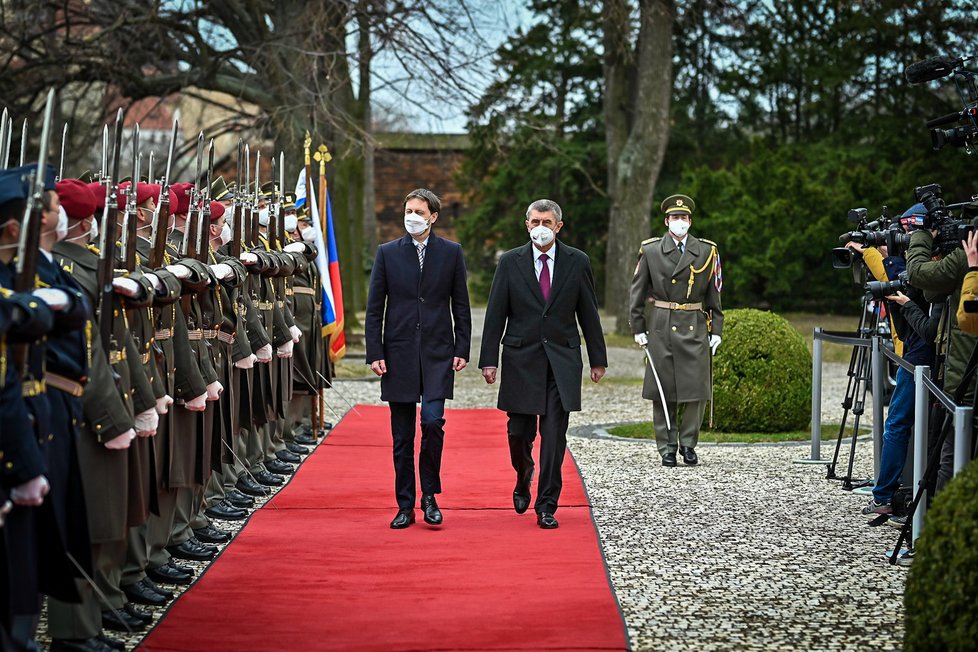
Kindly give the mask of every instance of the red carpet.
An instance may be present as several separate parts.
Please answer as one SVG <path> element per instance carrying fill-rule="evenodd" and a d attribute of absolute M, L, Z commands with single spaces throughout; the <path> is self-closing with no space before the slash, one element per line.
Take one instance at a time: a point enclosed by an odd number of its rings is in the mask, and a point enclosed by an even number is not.
<path fill-rule="evenodd" d="M 446 520 L 440 529 L 422 523 L 397 532 L 387 526 L 395 513 L 388 408 L 358 405 L 359 416 L 351 411 L 301 467 L 293 481 L 255 515 L 217 561 L 174 605 L 141 646 L 149 651 L 232 650 L 627 650 L 623 623 L 609 584 L 581 478 L 569 454 L 565 459 L 558 530 L 538 529 L 532 509 L 523 515 L 514 514 L 511 497 L 514 480 L 505 439 L 505 415 L 496 410 L 448 410 L 442 474 L 443 494 L 438 497 Z"/>

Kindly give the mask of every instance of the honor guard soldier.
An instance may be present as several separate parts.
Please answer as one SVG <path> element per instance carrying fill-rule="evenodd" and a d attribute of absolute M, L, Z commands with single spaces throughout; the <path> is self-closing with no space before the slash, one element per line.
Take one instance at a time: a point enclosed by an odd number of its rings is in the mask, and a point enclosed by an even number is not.
<path fill-rule="evenodd" d="M 677 447 L 687 465 L 699 463 L 695 450 L 707 400 L 712 400 L 712 356 L 720 343 L 723 317 L 720 300 L 722 281 L 720 260 L 716 244 L 688 234 L 696 204 L 686 195 L 672 195 L 661 203 L 667 234 L 642 241 L 630 293 L 630 324 L 636 343 L 647 348 L 650 362 L 646 369 L 642 398 L 653 400 L 653 416 L 657 447 L 664 466 L 675 467 Z M 676 423 L 680 404 L 684 407 L 681 422 Z M 647 321 L 646 304 L 651 310 Z M 668 426 L 664 409 L 669 412 Z"/>

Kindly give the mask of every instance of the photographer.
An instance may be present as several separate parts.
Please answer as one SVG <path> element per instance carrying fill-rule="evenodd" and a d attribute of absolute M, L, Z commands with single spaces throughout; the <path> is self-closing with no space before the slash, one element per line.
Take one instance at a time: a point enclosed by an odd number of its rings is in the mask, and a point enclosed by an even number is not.
<path fill-rule="evenodd" d="M 972 335 L 978 335 L 978 312 L 965 312 L 965 302 L 978 299 L 978 232 L 972 232 L 963 244 L 968 264 L 968 271 L 962 283 L 960 301 L 958 305 L 957 316 L 958 325 L 963 332 Z"/>
<path fill-rule="evenodd" d="M 965 250 L 958 247 L 937 260 L 932 259 L 938 230 L 919 229 L 913 233 L 906 257 L 910 284 L 930 294 L 951 294 L 952 305 L 959 306 L 963 280 L 970 269 Z M 974 398 L 974 382 L 969 384 L 958 397 L 957 392 L 970 356 L 978 340 L 975 335 L 965 332 L 959 327 L 956 310 L 951 310 L 943 390 L 954 398 L 958 404 L 970 405 Z M 937 489 L 941 490 L 952 477 L 954 438 L 953 431 L 948 433 L 942 449 L 940 467 L 937 480 Z"/>
<path fill-rule="evenodd" d="M 856 242 L 851 241 L 846 243 L 845 247 L 861 256 L 866 267 L 878 282 L 887 282 L 891 279 L 883 262 L 888 259 L 888 251 L 885 245 L 879 247 L 865 246 Z M 904 343 L 898 333 L 891 314 L 889 314 L 891 339 L 894 345 L 894 352 L 899 356 L 903 357 Z"/>

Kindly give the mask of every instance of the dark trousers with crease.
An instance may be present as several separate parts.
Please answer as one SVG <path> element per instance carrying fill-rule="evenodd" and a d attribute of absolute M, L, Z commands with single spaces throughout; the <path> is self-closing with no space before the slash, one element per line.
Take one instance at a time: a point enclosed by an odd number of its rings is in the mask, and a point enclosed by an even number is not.
<path fill-rule="evenodd" d="M 532 450 L 538 427 L 541 439 L 540 454 L 540 467 L 537 496 L 534 506 L 536 513 L 556 513 L 558 506 L 558 501 L 562 486 L 561 470 L 566 446 L 566 433 L 569 421 L 569 414 L 563 407 L 552 369 L 548 366 L 545 414 L 539 415 L 507 412 L 508 420 L 507 430 L 512 463 L 519 479 L 533 467 Z"/>
<path fill-rule="evenodd" d="M 417 403 L 389 402 L 393 445 L 393 460 L 395 472 L 395 492 L 399 510 L 409 510 L 415 508 L 416 496 L 416 488 L 414 455 L 416 424 L 415 419 Z M 432 400 L 421 399 L 421 447 L 418 465 L 422 494 L 441 494 L 440 473 L 441 461 L 444 439 L 444 399 Z"/>

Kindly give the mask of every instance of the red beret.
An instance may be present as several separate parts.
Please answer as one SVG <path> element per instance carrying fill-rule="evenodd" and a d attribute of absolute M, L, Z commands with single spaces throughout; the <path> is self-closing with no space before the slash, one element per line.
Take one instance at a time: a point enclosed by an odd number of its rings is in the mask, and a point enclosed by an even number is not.
<path fill-rule="evenodd" d="M 96 206 L 95 211 L 100 214 L 104 210 L 106 201 L 106 193 L 105 186 L 98 182 L 94 182 L 86 185 L 91 192 L 96 202 Z"/>
<path fill-rule="evenodd" d="M 171 201 L 170 208 L 171 214 L 187 214 L 190 209 L 190 194 L 193 184 L 189 183 L 177 183 L 171 185 L 171 190 L 176 196 L 176 201 Z M 171 193 L 171 200 L 174 198 Z"/>
<path fill-rule="evenodd" d="M 61 205 L 64 209 L 69 219 L 81 220 L 93 215 L 96 209 L 97 202 L 87 184 L 79 180 L 69 178 L 58 182 L 55 189 L 58 194 Z"/>
<path fill-rule="evenodd" d="M 219 220 L 220 218 L 224 216 L 226 209 L 224 205 L 220 202 L 216 201 L 210 201 L 211 219 L 212 222 Z"/>
<path fill-rule="evenodd" d="M 157 184 L 140 183 L 136 186 L 136 204 L 141 205 L 151 198 L 158 200 L 161 192 L 161 186 Z M 125 182 L 119 185 L 119 192 L 120 196 L 119 200 L 120 208 L 123 208 L 128 200 L 128 194 L 130 186 L 130 182 Z"/>

